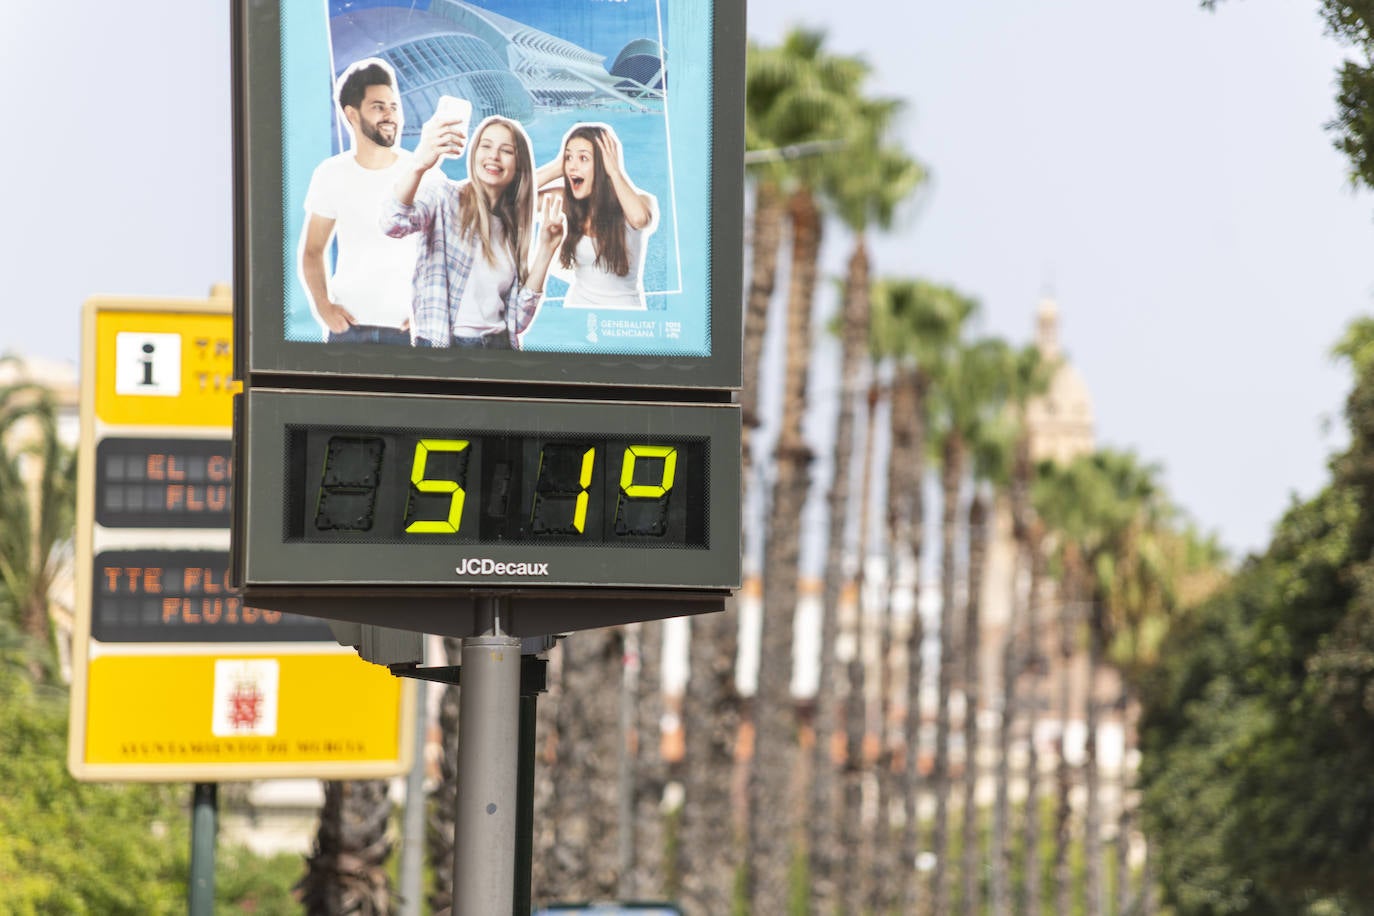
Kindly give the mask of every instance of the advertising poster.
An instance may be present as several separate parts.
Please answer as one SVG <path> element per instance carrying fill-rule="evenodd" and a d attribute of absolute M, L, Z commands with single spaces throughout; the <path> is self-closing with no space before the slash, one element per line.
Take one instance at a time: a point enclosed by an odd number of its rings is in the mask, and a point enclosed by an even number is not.
<path fill-rule="evenodd" d="M 346 343 L 396 347 L 527 351 L 533 353 L 709 358 L 711 354 L 712 3 L 707 0 L 306 0 L 281 4 L 282 94 L 282 339 L 285 345 Z"/>

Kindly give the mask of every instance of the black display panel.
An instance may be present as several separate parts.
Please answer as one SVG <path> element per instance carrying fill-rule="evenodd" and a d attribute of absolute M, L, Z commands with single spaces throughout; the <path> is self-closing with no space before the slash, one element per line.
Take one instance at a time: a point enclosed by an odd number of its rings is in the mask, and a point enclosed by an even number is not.
<path fill-rule="evenodd" d="M 105 438 L 97 446 L 95 489 L 95 517 L 98 524 L 107 527 L 169 528 L 228 528 L 230 521 L 232 470 L 230 442 L 226 439 Z"/>
<path fill-rule="evenodd" d="M 532 433 L 494 435 L 462 430 L 392 431 L 374 429 L 306 427 L 289 431 L 287 460 L 292 472 L 284 519 L 288 538 L 317 543 L 544 543 L 704 549 L 707 545 L 708 443 L 702 439 L 556 436 Z"/>
<path fill-rule="evenodd" d="M 253 643 L 286 641 L 333 642 L 328 626 L 320 620 L 246 605 L 228 581 L 228 553 L 222 551 L 122 550 L 100 552 L 93 561 L 91 635 L 102 642 L 166 643 L 171 642 Z"/>
<path fill-rule="evenodd" d="M 240 510 L 235 519 L 235 567 L 250 597 L 289 590 L 367 586 L 410 595 L 486 588 L 529 590 L 580 588 L 725 592 L 739 585 L 739 407 L 730 405 L 554 400 L 254 389 L 244 395 L 236 437 Z"/>

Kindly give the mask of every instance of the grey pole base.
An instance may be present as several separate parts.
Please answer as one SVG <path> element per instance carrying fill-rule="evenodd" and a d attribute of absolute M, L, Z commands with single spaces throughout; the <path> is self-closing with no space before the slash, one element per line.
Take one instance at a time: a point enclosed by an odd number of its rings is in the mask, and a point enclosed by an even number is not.
<path fill-rule="evenodd" d="M 458 762 L 459 781 L 455 815 L 454 916 L 490 916 L 512 912 L 514 903 L 519 753 L 521 639 L 508 636 L 482 636 L 463 639 Z"/>

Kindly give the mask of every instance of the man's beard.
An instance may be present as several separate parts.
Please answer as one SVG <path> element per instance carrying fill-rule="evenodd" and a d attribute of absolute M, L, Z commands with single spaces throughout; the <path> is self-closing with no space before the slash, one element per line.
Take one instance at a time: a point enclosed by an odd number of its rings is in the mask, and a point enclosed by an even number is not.
<path fill-rule="evenodd" d="M 393 132 L 389 137 L 381 132 L 380 125 L 361 120 L 360 125 L 363 135 L 375 144 L 384 148 L 389 148 L 393 146 L 400 132 L 399 127 L 392 122 Z"/>

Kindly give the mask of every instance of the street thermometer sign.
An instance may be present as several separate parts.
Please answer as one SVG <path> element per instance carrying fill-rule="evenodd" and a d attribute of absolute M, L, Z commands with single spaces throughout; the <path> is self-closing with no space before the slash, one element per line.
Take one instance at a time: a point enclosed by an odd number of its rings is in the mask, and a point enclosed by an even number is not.
<path fill-rule="evenodd" d="M 244 381 L 235 416 L 234 574 L 250 604 L 274 610 L 460 637 L 477 633 L 478 602 L 497 597 L 512 611 L 511 633 L 532 636 L 720 609 L 740 581 L 740 419 L 743 144 L 743 4 L 640 0 L 593 9 L 584 4 L 438 0 L 420 14 L 409 2 L 355 4 L 238 3 L 236 15 L 236 377 Z M 463 111 L 462 142 L 432 157 L 448 110 Z M 352 188 L 346 198 L 327 194 L 336 181 Z M 579 43 L 619 41 L 614 53 Z M 572 164 L 576 149 L 586 154 L 585 172 Z"/>

